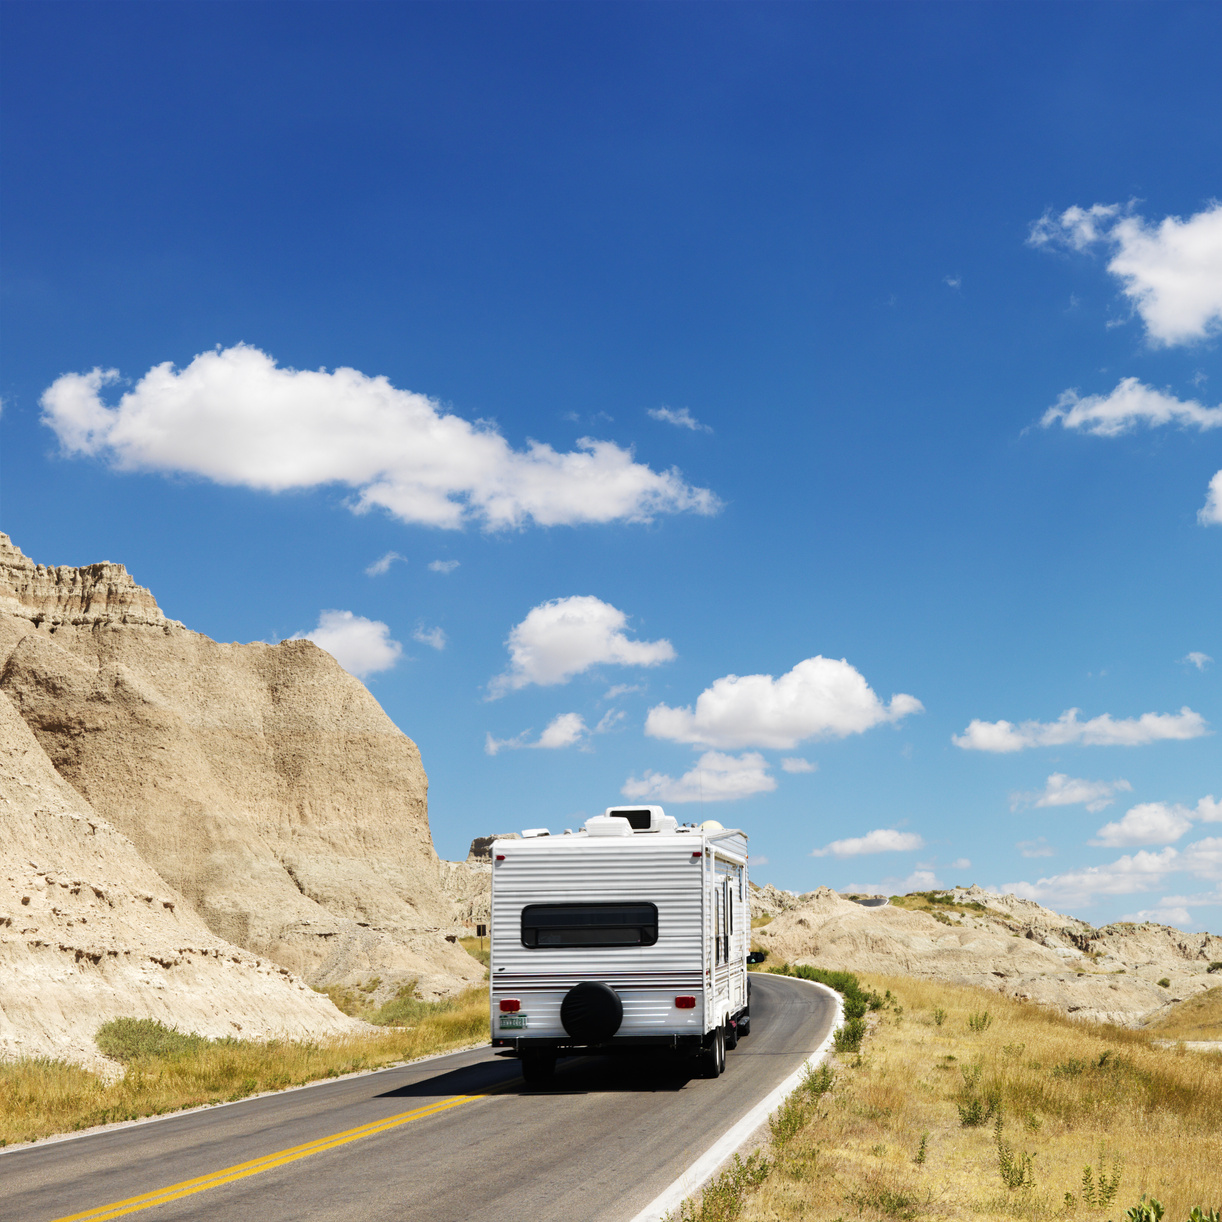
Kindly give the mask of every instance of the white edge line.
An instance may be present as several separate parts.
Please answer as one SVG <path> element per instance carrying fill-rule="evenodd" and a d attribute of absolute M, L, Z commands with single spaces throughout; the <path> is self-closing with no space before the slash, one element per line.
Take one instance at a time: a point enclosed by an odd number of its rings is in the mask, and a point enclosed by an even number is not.
<path fill-rule="evenodd" d="M 486 1040 L 476 1043 L 368 1070 L 358 1070 L 289 1087 L 259 1092 L 239 1099 L 208 1103 L 129 1120 L 111 1122 L 68 1133 L 55 1134 L 29 1142 L 13 1143 L 0 1148 L 0 1158 L 7 1154 L 12 1154 L 119 1130 L 171 1120 L 201 1112 L 248 1103 L 259 1099 L 290 1094 L 356 1078 L 382 1074 L 434 1060 L 491 1046 Z"/>
<path fill-rule="evenodd" d="M 840 994 L 828 986 L 804 979 L 807 984 L 830 995 L 836 1003 L 836 1018 L 825 1040 L 795 1071 L 735 1124 L 669 1186 L 633 1218 L 630 1222 L 663 1222 L 682 1202 L 701 1188 L 730 1156 L 739 1148 L 802 1081 L 807 1071 L 820 1063 L 832 1046 L 835 1034 L 843 1022 L 843 1001 Z M 784 976 L 789 979 L 804 978 Z"/>

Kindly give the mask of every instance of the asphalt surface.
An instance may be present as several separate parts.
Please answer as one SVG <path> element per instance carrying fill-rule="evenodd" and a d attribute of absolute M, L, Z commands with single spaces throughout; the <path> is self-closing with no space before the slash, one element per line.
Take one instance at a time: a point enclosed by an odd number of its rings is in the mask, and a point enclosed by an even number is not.
<path fill-rule="evenodd" d="M 727 1072 L 714 1081 L 691 1077 L 687 1063 L 660 1057 L 583 1057 L 561 1061 L 551 1087 L 526 1087 L 516 1062 L 480 1048 L 390 1070 L 139 1125 L 0 1154 L 0 1220 L 50 1222 L 87 1212 L 92 1219 L 134 1215 L 150 1222 L 210 1218 L 246 1222 L 519 1222 L 622 1222 L 633 1217 L 822 1043 L 835 1017 L 832 999 L 802 982 L 752 973 L 752 1034 L 727 1055 Z M 189 1181 L 266 1158 L 271 1168 L 195 1191 Z M 146 1207 L 99 1208 L 184 1183 L 183 1195 Z M 283 1151 L 346 1133 L 344 1143 L 285 1162 Z M 351 1136 L 351 1129 L 413 1116 L 372 1135 Z"/>

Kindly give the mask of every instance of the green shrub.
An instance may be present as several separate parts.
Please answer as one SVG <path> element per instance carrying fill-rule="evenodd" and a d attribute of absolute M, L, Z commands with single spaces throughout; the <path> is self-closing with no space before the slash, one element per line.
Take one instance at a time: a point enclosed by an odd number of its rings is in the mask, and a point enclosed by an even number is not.
<path fill-rule="evenodd" d="M 987 1030 L 993 1020 L 988 1010 L 978 1013 L 974 1013 L 969 1016 L 968 1021 L 968 1026 L 970 1030 L 976 1033 L 982 1033 Z"/>
<path fill-rule="evenodd" d="M 757 1152 L 752 1154 L 744 1161 L 739 1154 L 735 1154 L 732 1164 L 706 1187 L 698 1205 L 690 1200 L 683 1202 L 675 1218 L 680 1222 L 732 1222 L 740 1216 L 744 1208 L 748 1189 L 758 1186 L 767 1176 L 771 1165 Z"/>
<path fill-rule="evenodd" d="M 1152 1197 L 1147 1204 L 1145 1193 L 1138 1204 L 1127 1210 L 1125 1216 L 1126 1222 L 1161 1222 L 1164 1216 L 1165 1210 L 1161 1203 Z"/>
<path fill-rule="evenodd" d="M 1157 983 L 1159 987 L 1168 988 L 1170 987 L 1171 983 L 1170 979 L 1166 977 L 1160 979 Z"/>
<path fill-rule="evenodd" d="M 1207 972 L 1212 973 L 1222 971 L 1222 961 L 1212 961 L 1207 968 Z"/>
<path fill-rule="evenodd" d="M 198 1052 L 210 1044 L 235 1045 L 241 1042 L 230 1037 L 214 1040 L 192 1033 L 182 1032 L 151 1019 L 117 1018 L 102 1024 L 95 1033 L 95 1042 L 103 1055 L 125 1063 L 150 1058 L 170 1059 Z"/>
<path fill-rule="evenodd" d="M 866 1025 L 863 1018 L 854 1018 L 846 1021 L 844 1025 L 837 1030 L 833 1038 L 833 1045 L 836 1052 L 859 1052 L 862 1041 L 866 1033 Z"/>

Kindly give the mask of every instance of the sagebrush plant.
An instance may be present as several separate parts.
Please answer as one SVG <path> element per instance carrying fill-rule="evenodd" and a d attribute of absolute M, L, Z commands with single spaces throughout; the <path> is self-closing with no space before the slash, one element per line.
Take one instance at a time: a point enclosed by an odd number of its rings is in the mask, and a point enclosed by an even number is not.
<path fill-rule="evenodd" d="M 177 1031 L 150 1020 L 121 1019 L 102 1024 L 98 1038 L 110 1055 L 125 1065 L 124 1075 L 112 1081 L 74 1065 L 38 1057 L 0 1063 L 0 1145 L 206 1104 L 241 1099 L 254 1094 L 381 1067 L 473 1043 L 488 1033 L 487 991 L 478 986 L 449 1001 L 434 1004 L 410 1027 L 388 1026 L 381 1030 L 321 1041 L 214 1039 Z M 417 1007 L 430 1005 L 412 1000 Z"/>

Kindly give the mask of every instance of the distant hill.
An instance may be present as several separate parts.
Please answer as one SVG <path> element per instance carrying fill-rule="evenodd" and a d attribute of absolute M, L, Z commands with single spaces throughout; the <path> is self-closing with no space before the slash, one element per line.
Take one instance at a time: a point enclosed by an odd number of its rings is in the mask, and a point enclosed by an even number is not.
<path fill-rule="evenodd" d="M 799 896 L 768 887 L 753 893 L 754 909 L 774 918 L 753 933 L 757 944 L 769 951 L 769 964 L 786 961 L 983 986 L 1017 998 L 1036 1001 L 1084 1018 L 1129 1025 L 1147 1022 L 1220 983 L 1218 974 L 1209 972 L 1210 963 L 1222 961 L 1222 939 L 1212 934 L 1189 934 L 1165 925 L 1119 923 L 1098 928 L 1012 895 L 998 895 L 975 886 L 898 897 L 885 907 L 865 907 L 824 887 Z"/>

